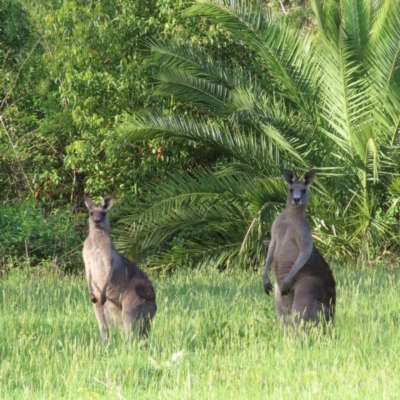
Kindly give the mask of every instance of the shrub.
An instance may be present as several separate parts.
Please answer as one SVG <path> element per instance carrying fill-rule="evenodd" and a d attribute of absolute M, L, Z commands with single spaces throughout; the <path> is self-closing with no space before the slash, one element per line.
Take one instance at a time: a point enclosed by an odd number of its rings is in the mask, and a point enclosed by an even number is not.
<path fill-rule="evenodd" d="M 53 209 L 49 214 L 40 204 L 31 201 L 27 201 L 21 204 L 3 205 L 0 209 L 0 252 L 0 269 L 6 269 L 21 263 L 33 266 L 40 264 L 54 265 L 63 271 L 77 271 L 82 264 L 81 251 L 81 245 L 83 241 L 86 228 L 85 214 L 76 214 L 68 210 Z"/>

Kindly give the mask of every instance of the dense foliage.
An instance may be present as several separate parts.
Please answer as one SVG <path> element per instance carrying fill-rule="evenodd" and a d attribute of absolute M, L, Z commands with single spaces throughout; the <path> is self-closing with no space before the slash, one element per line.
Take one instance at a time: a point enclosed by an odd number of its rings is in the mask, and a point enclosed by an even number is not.
<path fill-rule="evenodd" d="M 137 259 L 150 261 L 156 267 L 211 263 L 221 267 L 236 266 L 259 268 L 263 262 L 271 221 L 284 204 L 286 189 L 279 175 L 283 166 L 295 169 L 299 174 L 312 167 L 317 169 L 317 180 L 309 209 L 316 240 L 329 257 L 352 257 L 361 261 L 396 254 L 398 237 L 398 200 L 400 195 L 398 130 L 400 93 L 399 56 L 400 7 L 398 2 L 363 0 L 298 2 L 294 1 L 212 1 L 150 0 L 135 2 L 124 0 L 93 2 L 89 0 L 4 0 L 0 5 L 0 191 L 2 221 L 6 226 L 0 254 L 1 259 L 30 256 L 32 262 L 65 255 L 82 241 L 84 233 L 81 227 L 84 191 L 95 197 L 114 192 L 122 200 L 114 212 L 118 245 Z M 80 256 L 76 251 L 71 265 L 77 264 Z"/>
<path fill-rule="evenodd" d="M 132 203 L 141 191 L 142 184 L 173 170 L 186 168 L 215 159 L 215 151 L 201 151 L 192 143 L 159 139 L 134 142 L 119 142 L 113 130 L 126 111 L 151 105 L 180 107 L 173 99 L 152 95 L 151 86 L 154 65 L 149 59 L 148 40 L 172 37 L 190 39 L 202 46 L 219 47 L 211 38 L 217 35 L 206 28 L 204 34 L 197 35 L 199 23 L 205 24 L 194 17 L 178 25 L 179 11 L 186 7 L 184 2 L 155 0 L 132 2 L 127 0 L 105 1 L 94 5 L 92 1 L 6 0 L 0 4 L 0 183 L 2 188 L 0 199 L 8 216 L 13 215 L 6 209 L 16 202 L 15 223 L 31 208 L 31 200 L 36 199 L 39 221 L 42 207 L 48 212 L 66 212 L 66 218 L 82 210 L 84 192 L 99 196 L 110 192 L 127 199 L 126 203 Z M 11 248 L 5 247 L 0 256 L 15 256 Z M 74 231 L 81 241 L 80 231 Z M 25 252 L 22 247 L 17 253 Z M 27 228 L 25 235 L 30 236 Z"/>
<path fill-rule="evenodd" d="M 2 135 L 0 144 L 4 157 L 2 161 L 4 173 L 1 178 L 7 189 L 3 199 L 23 198 L 28 192 L 38 198 L 62 199 L 61 204 L 67 202 L 74 206 L 78 203 L 84 189 L 102 194 L 111 191 L 121 194 L 125 191 L 137 190 L 138 173 L 146 176 L 146 170 L 157 170 L 159 163 L 156 155 L 157 143 L 116 145 L 113 127 L 123 111 L 145 106 L 152 102 L 148 84 L 151 68 L 146 55 L 147 49 L 143 39 L 161 35 L 166 24 L 174 25 L 174 16 L 170 9 L 179 8 L 177 1 L 166 4 L 157 1 L 131 2 L 126 0 L 101 2 L 95 5 L 90 1 L 43 1 L 6 2 L 3 6 L 4 19 L 8 21 L 4 40 L 10 50 L 3 53 L 5 82 L 3 86 L 2 105 Z M 21 36 L 21 28 L 28 26 L 25 36 Z M 145 164 L 144 171 L 137 171 L 141 164 Z M 159 10 L 154 17 L 153 10 Z"/>
<path fill-rule="evenodd" d="M 61 212 L 57 209 L 49 212 L 39 206 L 37 202 L 27 201 L 21 205 L 15 204 L 7 207 L 3 207 L 0 216 L 0 224 L 2 228 L 0 232 L 0 264 L 7 269 L 17 265 L 22 266 L 28 266 L 40 265 L 42 269 L 57 268 L 65 272 L 75 271 L 81 263 L 81 249 L 82 237 L 87 231 L 87 223 L 84 217 L 67 211 Z"/>
<path fill-rule="evenodd" d="M 312 5 L 318 30 L 308 30 L 264 10 L 262 3 L 239 1 L 200 0 L 184 12 L 186 16 L 203 16 L 218 24 L 235 38 L 236 42 L 249 49 L 258 68 L 254 71 L 234 67 L 206 52 L 171 41 L 153 45 L 154 58 L 160 66 L 158 90 L 205 111 L 202 115 L 165 116 L 157 108 L 133 115 L 124 129 L 125 136 L 133 140 L 161 137 L 185 138 L 219 150 L 228 160 L 211 168 L 201 168 L 191 174 L 176 174 L 164 185 L 152 191 L 153 196 L 125 221 L 131 227 L 124 243 L 129 246 L 130 241 L 144 243 L 139 249 L 154 248 L 183 229 L 190 233 L 181 244 L 160 252 L 159 264 L 169 265 L 192 255 L 207 263 L 214 262 L 218 265 L 241 265 L 259 267 L 264 257 L 265 242 L 272 220 L 284 198 L 283 184 L 276 180 L 282 167 L 289 167 L 301 172 L 312 167 L 317 169 L 317 198 L 310 207 L 316 239 L 327 255 L 342 257 L 346 255 L 365 262 L 396 248 L 398 239 L 399 140 L 398 136 L 400 89 L 399 61 L 400 3 L 388 1 L 350 0 L 345 2 L 314 0 Z"/>

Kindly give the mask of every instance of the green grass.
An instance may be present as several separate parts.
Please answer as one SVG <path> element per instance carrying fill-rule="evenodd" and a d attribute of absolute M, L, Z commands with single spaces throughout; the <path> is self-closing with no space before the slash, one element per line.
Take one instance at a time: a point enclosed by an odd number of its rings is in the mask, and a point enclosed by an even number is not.
<path fill-rule="evenodd" d="M 333 337 L 314 338 L 303 344 L 285 334 L 275 316 L 273 298 L 264 295 L 260 274 L 248 272 L 222 273 L 212 270 L 182 272 L 166 277 L 154 277 L 158 298 L 158 311 L 147 343 L 123 342 L 123 332 L 113 331 L 109 346 L 102 347 L 98 329 L 83 277 L 36 276 L 23 271 L 4 276 L 0 283 L 0 399 L 274 399 L 400 399 L 400 294 L 399 285 L 400 271 L 366 270 L 360 271 L 350 268 L 334 270 L 338 285 L 337 313 Z"/>

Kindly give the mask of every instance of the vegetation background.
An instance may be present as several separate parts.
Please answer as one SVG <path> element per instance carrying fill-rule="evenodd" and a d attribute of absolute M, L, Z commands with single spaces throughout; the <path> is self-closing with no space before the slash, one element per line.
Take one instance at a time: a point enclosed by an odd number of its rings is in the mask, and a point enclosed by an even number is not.
<path fill-rule="evenodd" d="M 272 218 L 284 207 L 285 187 L 279 175 L 283 167 L 292 168 L 300 175 L 307 169 L 316 168 L 318 177 L 309 210 L 315 241 L 329 260 L 353 260 L 360 265 L 374 261 L 391 264 L 397 256 L 399 237 L 399 120 L 400 90 L 399 57 L 400 3 L 387 0 L 265 1 L 198 0 L 193 3 L 180 0 L 109 1 L 73 0 L 3 0 L 0 4 L 0 223 L 0 257 L 2 270 L 20 265 L 55 264 L 62 272 L 81 269 L 80 245 L 86 233 L 82 193 L 98 198 L 112 192 L 121 200 L 113 212 L 113 232 L 119 249 L 150 269 L 163 270 L 190 266 L 213 265 L 220 269 L 234 267 L 258 270 L 263 264 Z"/>

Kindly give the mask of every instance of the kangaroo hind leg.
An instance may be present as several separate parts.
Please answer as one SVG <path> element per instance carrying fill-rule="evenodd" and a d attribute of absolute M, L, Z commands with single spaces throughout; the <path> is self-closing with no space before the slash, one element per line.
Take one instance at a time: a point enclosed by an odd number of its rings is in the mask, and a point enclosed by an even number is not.
<path fill-rule="evenodd" d="M 275 307 L 278 317 L 286 328 L 290 323 L 290 319 L 293 302 L 293 292 L 291 292 L 286 295 L 282 295 L 280 288 L 278 283 L 275 283 L 275 289 L 274 287 L 275 297 Z"/>
<path fill-rule="evenodd" d="M 123 304 L 123 324 L 124 322 L 126 341 L 131 337 L 138 338 L 142 337 L 146 338 L 150 327 L 150 323 L 151 317 L 154 315 L 149 308 L 145 301 L 145 304 L 135 305 L 127 304 Z"/>
<path fill-rule="evenodd" d="M 97 302 L 93 304 L 95 313 L 98 323 L 101 336 L 103 345 L 107 345 L 108 339 L 108 325 L 105 307 L 98 302 Z"/>
<path fill-rule="evenodd" d="M 317 282 L 312 279 L 299 282 L 295 285 L 294 298 L 292 309 L 293 322 L 297 330 L 301 328 L 307 333 L 309 333 L 310 328 L 318 326 L 321 324 L 325 324 L 329 319 L 330 315 L 330 307 L 321 301 L 318 294 L 321 289 L 318 282 Z"/>

